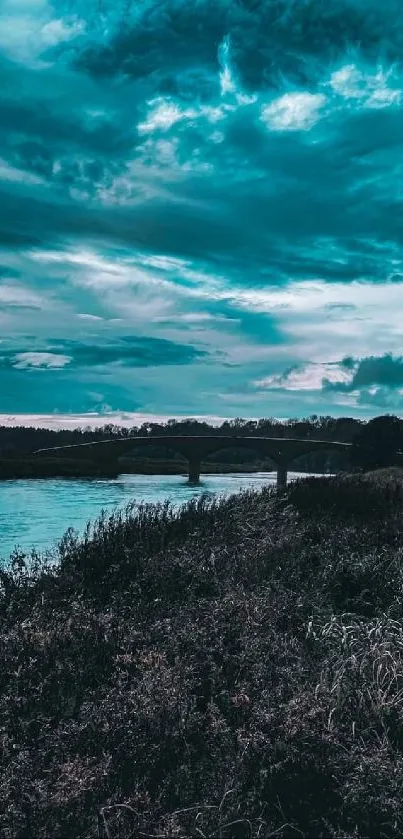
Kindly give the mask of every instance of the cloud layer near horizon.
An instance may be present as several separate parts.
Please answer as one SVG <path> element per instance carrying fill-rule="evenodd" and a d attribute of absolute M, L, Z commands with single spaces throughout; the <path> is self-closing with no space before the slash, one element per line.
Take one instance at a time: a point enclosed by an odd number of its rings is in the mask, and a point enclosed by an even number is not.
<path fill-rule="evenodd" d="M 339 0 L 329 5 L 317 0 L 196 0 L 143 0 L 139 2 L 86 0 L 3 0 L 0 7 L 0 411 L 9 414 L 136 412 L 162 414 L 303 416 L 312 413 L 371 415 L 387 410 L 400 411 L 403 403 L 403 352 L 400 321 L 403 308 L 402 197 L 403 87 L 403 9 L 397 0 Z"/>

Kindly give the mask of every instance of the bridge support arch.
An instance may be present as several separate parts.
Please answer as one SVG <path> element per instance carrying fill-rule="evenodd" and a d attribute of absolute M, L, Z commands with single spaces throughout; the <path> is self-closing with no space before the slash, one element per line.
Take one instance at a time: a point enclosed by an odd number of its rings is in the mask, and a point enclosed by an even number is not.
<path fill-rule="evenodd" d="M 201 463 L 201 458 L 194 455 L 188 458 L 188 475 L 189 483 L 194 485 L 200 483 Z M 285 492 L 287 487 L 288 467 L 287 463 L 280 463 L 282 464 L 277 463 L 276 468 L 277 482 L 276 480 L 277 491 L 281 493 Z"/>
<path fill-rule="evenodd" d="M 171 448 L 188 460 L 189 483 L 197 484 L 200 479 L 201 463 L 210 455 L 220 450 L 241 447 L 252 448 L 271 460 L 277 471 L 277 490 L 284 493 L 287 485 L 287 471 L 293 461 L 297 458 L 312 451 L 323 449 L 341 452 L 351 451 L 351 443 L 321 440 L 286 438 L 288 437 L 275 438 L 259 436 L 216 435 L 140 435 L 135 437 L 113 438 L 109 440 L 99 440 L 93 442 L 52 447 L 35 451 L 34 455 L 52 458 L 64 457 L 74 461 L 81 459 L 94 462 L 95 474 L 101 470 L 117 475 L 119 471 L 119 456 L 123 456 L 137 445 L 153 446 L 160 445 Z"/>

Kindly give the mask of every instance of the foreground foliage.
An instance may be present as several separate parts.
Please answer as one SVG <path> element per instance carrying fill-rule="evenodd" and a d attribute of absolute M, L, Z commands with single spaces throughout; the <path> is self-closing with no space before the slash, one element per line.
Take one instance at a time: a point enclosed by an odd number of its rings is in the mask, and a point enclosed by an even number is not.
<path fill-rule="evenodd" d="M 128 508 L 125 514 L 100 519 L 81 541 L 68 532 L 56 556 L 25 558 L 15 554 L 11 569 L 1 571 L 0 645 L 1 655 L 0 729 L 2 736 L 0 787 L 0 835 L 6 839 L 20 837 L 165 837 L 334 837 L 399 837 L 403 832 L 401 793 L 403 782 L 403 606 L 402 485 L 396 476 L 377 483 L 365 478 L 309 479 L 292 486 L 281 499 L 270 489 L 221 501 L 195 500 L 178 513 L 168 506 Z"/>

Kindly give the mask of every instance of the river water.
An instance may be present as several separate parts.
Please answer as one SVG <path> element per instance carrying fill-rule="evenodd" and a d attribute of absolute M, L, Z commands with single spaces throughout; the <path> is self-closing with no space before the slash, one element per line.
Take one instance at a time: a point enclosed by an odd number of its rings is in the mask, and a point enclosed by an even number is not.
<path fill-rule="evenodd" d="M 123 474 L 114 479 L 49 479 L 9 480 L 0 482 L 0 558 L 7 559 L 16 546 L 28 552 L 33 548 L 40 550 L 52 548 L 70 526 L 81 533 L 89 520 L 94 521 L 103 510 L 111 512 L 133 501 L 155 503 L 169 498 L 175 506 L 203 493 L 227 496 L 248 488 L 259 488 L 276 482 L 276 472 L 263 473 L 203 475 L 200 484 L 196 486 L 190 485 L 185 477 L 180 475 L 143 475 Z M 289 472 L 289 481 L 302 476 L 298 473 Z"/>

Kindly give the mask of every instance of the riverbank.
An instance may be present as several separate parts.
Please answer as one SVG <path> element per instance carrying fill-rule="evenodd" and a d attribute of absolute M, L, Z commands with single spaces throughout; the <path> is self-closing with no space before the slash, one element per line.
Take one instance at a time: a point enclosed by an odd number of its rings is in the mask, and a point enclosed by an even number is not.
<path fill-rule="evenodd" d="M 85 477 L 114 477 L 116 474 L 116 469 L 101 463 L 98 467 L 96 464 L 83 460 L 77 461 L 65 459 L 58 459 L 33 458 L 25 457 L 27 458 L 0 459 L 0 480 L 26 479 L 68 477 L 76 478 Z"/>
<path fill-rule="evenodd" d="M 60 547 L 57 569 L 38 564 L 30 571 L 16 557 L 14 571 L 1 573 L 0 635 L 3 689 L 0 699 L 3 734 L 0 781 L 0 831 L 6 839 L 25 836 L 60 837 L 198 836 L 247 837 L 397 837 L 402 834 L 401 789 L 403 781 L 403 709 L 402 690 L 403 610 L 402 483 L 393 476 L 380 482 L 358 478 L 307 479 L 291 486 L 282 498 L 272 490 L 240 495 L 221 502 L 200 499 L 176 513 L 166 505 L 135 510 L 102 521 L 81 542 L 68 535 Z"/>
<path fill-rule="evenodd" d="M 116 477 L 72 477 L 15 479 L 0 482 L 0 563 L 3 557 L 6 562 L 16 547 L 29 553 L 34 546 L 37 551 L 46 551 L 58 542 L 65 531 L 72 526 L 77 533 L 84 533 L 88 521 L 96 521 L 103 509 L 108 514 L 133 502 L 153 504 L 164 502 L 168 499 L 175 508 L 202 494 L 224 497 L 249 489 L 259 490 L 265 486 L 276 483 L 276 473 L 263 473 L 202 475 L 199 484 L 190 484 L 187 475 L 136 475 L 124 473 Z M 290 482 L 301 476 L 296 473 L 289 473 Z"/>
<path fill-rule="evenodd" d="M 131 460 L 122 458 L 118 464 L 110 464 L 102 461 L 98 464 L 83 459 L 77 460 L 62 458 L 57 459 L 28 457 L 23 459 L 0 459 L 0 480 L 33 478 L 92 477 L 115 477 L 119 474 L 158 475 L 188 475 L 188 463 L 180 460 L 142 459 Z M 206 462 L 201 464 L 201 474 L 244 474 L 270 471 L 275 467 L 268 461 L 256 461 L 251 463 L 214 463 Z"/>

